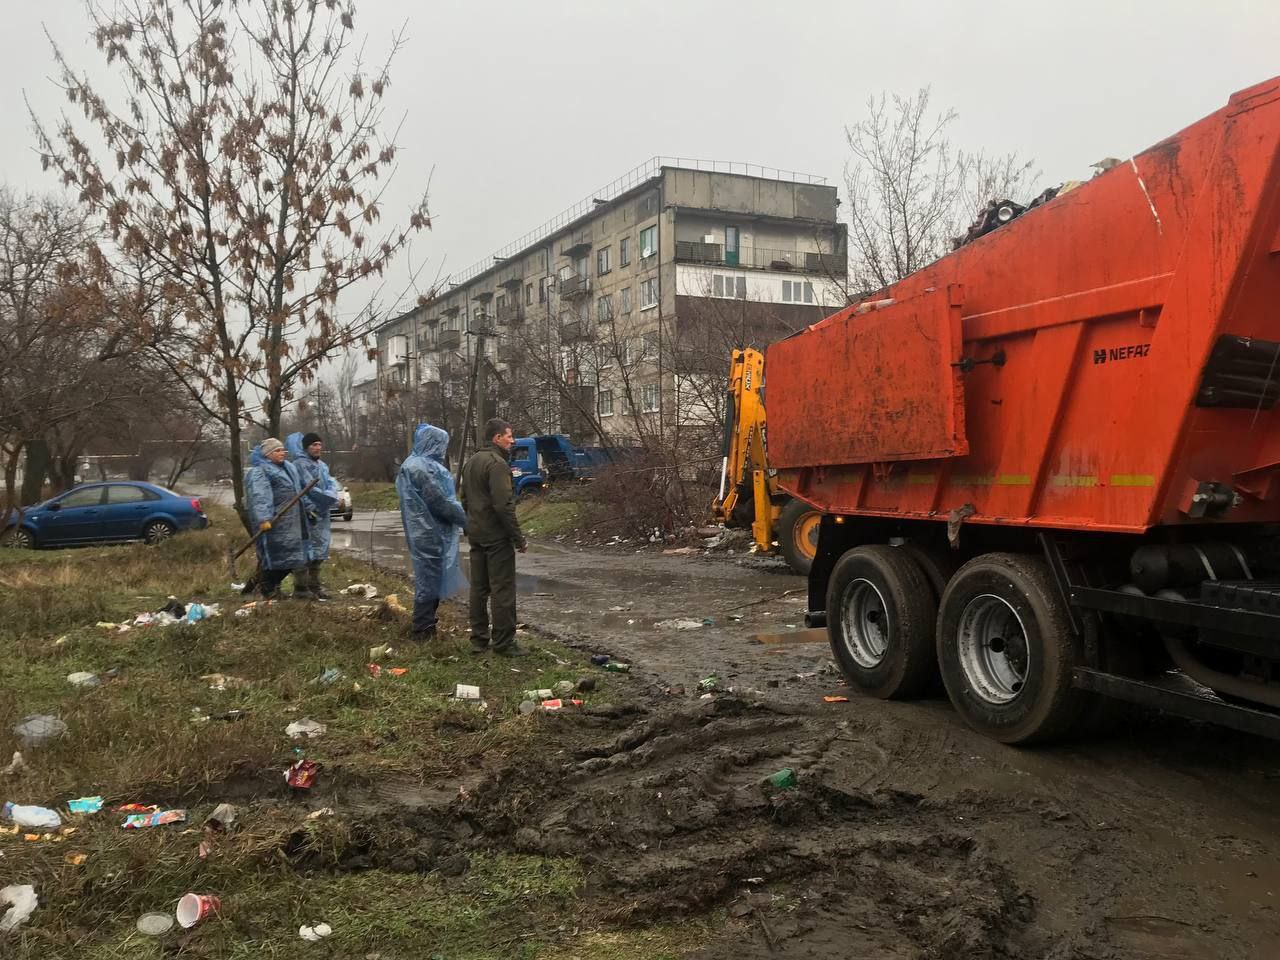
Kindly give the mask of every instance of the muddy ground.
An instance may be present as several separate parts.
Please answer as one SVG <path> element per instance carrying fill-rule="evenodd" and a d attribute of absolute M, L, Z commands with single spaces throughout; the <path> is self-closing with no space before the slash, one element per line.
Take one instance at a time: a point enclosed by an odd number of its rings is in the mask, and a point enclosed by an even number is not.
<path fill-rule="evenodd" d="M 828 671 L 826 645 L 801 630 L 804 582 L 767 561 L 580 548 L 540 543 L 521 559 L 521 616 L 532 629 L 633 662 L 634 701 L 582 715 L 545 716 L 547 752 L 475 775 L 464 799 L 402 798 L 397 842 L 372 841 L 353 855 L 413 868 L 464 869 L 468 850 L 494 849 L 574 855 L 587 864 L 590 900 L 603 917 L 638 922 L 687 916 L 724 906 L 732 919 L 724 934 L 696 957 L 1042 958 L 1263 958 L 1280 952 L 1276 895 L 1280 888 L 1280 754 L 1277 745 L 1233 732 L 1142 713 L 1107 739 L 1028 751 L 994 744 L 968 731 L 944 701 L 889 703 L 858 697 Z M 335 525 L 334 546 L 392 566 L 402 564 L 397 518 L 383 515 Z M 796 770 L 798 787 L 782 791 L 760 782 L 783 766 Z M 721 693 L 702 700 L 696 682 L 714 673 Z M 849 703 L 825 703 L 822 696 L 844 694 Z M 675 619 L 696 620 L 700 626 L 680 629 Z"/>

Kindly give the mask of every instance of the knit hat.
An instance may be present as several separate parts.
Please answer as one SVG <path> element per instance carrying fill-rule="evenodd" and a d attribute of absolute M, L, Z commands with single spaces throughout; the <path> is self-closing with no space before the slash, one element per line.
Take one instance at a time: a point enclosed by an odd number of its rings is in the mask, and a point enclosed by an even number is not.
<path fill-rule="evenodd" d="M 277 450 L 284 448 L 284 444 L 278 439 L 270 436 L 262 441 L 259 449 L 263 456 L 267 456 Z"/>
<path fill-rule="evenodd" d="M 302 447 L 305 449 L 313 444 L 313 443 L 322 442 L 322 438 L 318 433 L 312 432 L 308 432 L 302 438 Z"/>

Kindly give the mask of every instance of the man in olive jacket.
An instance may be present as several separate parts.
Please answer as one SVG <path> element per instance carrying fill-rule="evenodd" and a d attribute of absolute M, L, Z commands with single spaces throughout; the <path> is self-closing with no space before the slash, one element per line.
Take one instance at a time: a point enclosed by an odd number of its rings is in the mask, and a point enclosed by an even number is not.
<path fill-rule="evenodd" d="M 508 456 L 514 441 L 511 424 L 496 418 L 485 423 L 484 432 L 488 444 L 469 458 L 462 471 L 461 500 L 467 515 L 466 531 L 470 544 L 470 636 L 473 653 L 482 653 L 490 649 L 501 656 L 518 657 L 528 654 L 515 643 L 516 614 L 515 551 L 525 552 L 527 545 L 516 518 L 512 480 Z M 490 602 L 492 607 L 492 635 L 489 614 Z"/>

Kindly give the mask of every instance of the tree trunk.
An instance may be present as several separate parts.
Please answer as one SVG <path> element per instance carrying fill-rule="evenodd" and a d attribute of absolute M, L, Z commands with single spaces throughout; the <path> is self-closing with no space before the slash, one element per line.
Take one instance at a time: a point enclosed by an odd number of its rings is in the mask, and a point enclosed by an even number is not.
<path fill-rule="evenodd" d="M 246 532 L 252 534 L 252 530 L 245 503 L 244 476 L 245 469 L 241 453 L 241 443 L 242 431 L 240 417 L 241 413 L 236 381 L 233 374 L 226 373 L 225 396 L 227 404 L 227 422 L 230 444 L 229 459 L 234 497 L 234 508 Z"/>
<path fill-rule="evenodd" d="M 20 498 L 21 505 L 28 506 L 40 502 L 45 480 L 50 464 L 50 456 L 48 444 L 44 439 L 36 439 L 28 442 L 26 446 L 26 460 Z"/>

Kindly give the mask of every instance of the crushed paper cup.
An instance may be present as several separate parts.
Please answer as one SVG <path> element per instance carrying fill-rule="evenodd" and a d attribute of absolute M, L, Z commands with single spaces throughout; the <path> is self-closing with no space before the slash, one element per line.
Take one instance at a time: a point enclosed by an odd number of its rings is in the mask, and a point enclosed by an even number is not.
<path fill-rule="evenodd" d="M 221 911 L 221 898 L 216 895 L 187 893 L 178 902 L 175 914 L 178 922 L 185 930 L 193 927 L 212 916 L 219 916 Z"/>
<path fill-rule="evenodd" d="M 480 686 L 463 684 L 456 684 L 454 698 L 460 700 L 480 700 Z"/>

